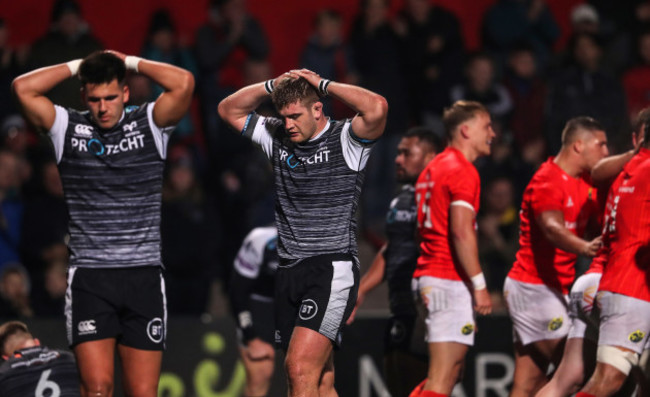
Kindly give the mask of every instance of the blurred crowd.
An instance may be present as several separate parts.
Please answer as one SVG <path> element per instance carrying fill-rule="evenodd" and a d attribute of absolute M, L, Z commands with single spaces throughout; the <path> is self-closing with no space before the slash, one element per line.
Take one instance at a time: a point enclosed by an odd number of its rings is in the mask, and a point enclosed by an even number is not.
<path fill-rule="evenodd" d="M 390 106 L 387 130 L 371 155 L 361 207 L 360 230 L 365 241 L 379 247 L 382 243 L 384 215 L 396 188 L 393 176 L 397 142 L 409 126 L 427 126 L 443 137 L 441 110 L 459 98 L 482 102 L 491 111 L 497 137 L 490 157 L 478 163 L 484 198 L 478 219 L 480 256 L 491 291 L 500 291 L 518 246 L 518 208 L 522 192 L 538 165 L 559 149 L 561 129 L 568 119 L 581 115 L 593 116 L 605 125 L 613 153 L 628 149 L 630 117 L 650 104 L 650 1 L 613 2 L 605 0 L 588 1 L 570 10 L 571 36 L 566 46 L 559 48 L 560 28 L 544 0 L 496 0 L 483 16 L 480 51 L 467 52 L 457 15 L 427 0 L 404 0 L 402 9 L 392 13 L 389 0 L 361 0 L 355 20 L 347 21 L 335 10 L 323 9 L 314 17 L 312 35 L 305 38 L 296 67 L 309 68 L 327 79 L 358 84 L 386 97 Z M 139 56 L 173 64 L 193 72 L 198 83 L 192 110 L 179 124 L 172 138 L 164 183 L 162 215 L 163 259 L 166 267 L 169 310 L 172 314 L 200 314 L 209 311 L 214 284 L 227 279 L 240 242 L 251 228 L 273 222 L 273 197 L 270 165 L 262 152 L 246 139 L 228 131 L 215 109 L 222 99 L 242 86 L 276 77 L 269 62 L 269 39 L 260 22 L 247 12 L 245 0 L 211 0 L 207 23 L 199 28 L 191 45 L 180 38 L 169 10 L 160 9 L 150 16 L 147 38 Z M 48 140 L 35 134 L 16 111 L 9 88 L 13 77 L 30 70 L 83 57 L 104 48 L 85 21 L 79 5 L 71 0 L 56 0 L 48 32 L 28 47 L 10 48 L 6 23 L 0 21 L 0 256 L 0 317 L 62 316 L 66 284 L 67 248 L 67 215 L 55 160 Z M 162 90 L 141 75 L 129 76 L 132 106 L 156 99 Z M 47 95 L 57 104 L 82 109 L 78 82 L 70 78 Z M 352 117 L 345 107 L 325 99 L 325 112 L 335 118 Z M 263 105 L 259 112 L 273 114 L 271 103 Z"/>

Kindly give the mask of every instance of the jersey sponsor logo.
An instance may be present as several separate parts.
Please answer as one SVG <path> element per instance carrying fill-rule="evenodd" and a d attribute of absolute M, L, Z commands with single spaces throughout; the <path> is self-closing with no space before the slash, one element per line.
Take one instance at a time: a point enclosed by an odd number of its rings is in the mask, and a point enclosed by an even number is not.
<path fill-rule="evenodd" d="M 620 186 L 618 190 L 619 193 L 634 193 L 635 189 L 635 186 Z"/>
<path fill-rule="evenodd" d="M 89 140 L 82 138 L 71 138 L 72 149 L 81 152 L 88 152 L 97 156 L 106 155 L 112 155 L 133 150 L 136 150 L 144 147 L 144 135 L 141 134 L 123 138 L 116 144 L 105 144 L 95 137 Z"/>
<path fill-rule="evenodd" d="M 636 330 L 630 334 L 628 338 L 631 342 L 636 343 L 637 343 L 643 340 L 645 336 L 645 334 L 644 332 L 640 330 Z"/>
<path fill-rule="evenodd" d="M 386 222 L 390 224 L 397 222 L 403 222 L 412 223 L 417 220 L 417 214 L 414 207 L 412 210 L 399 210 L 393 207 L 387 214 Z"/>
<path fill-rule="evenodd" d="M 95 320 L 85 320 L 79 322 L 77 327 L 78 331 L 78 335 L 82 336 L 83 335 L 96 334 L 97 332 L 96 327 Z"/>
<path fill-rule="evenodd" d="M 318 306 L 314 300 L 310 299 L 303 300 L 299 310 L 299 315 L 300 319 L 305 320 L 309 320 L 315 317 L 318 312 Z"/>
<path fill-rule="evenodd" d="M 468 323 L 461 328 L 461 333 L 464 335 L 469 335 L 473 333 L 474 331 L 474 325 L 470 323 Z"/>
<path fill-rule="evenodd" d="M 567 201 L 566 206 L 568 208 L 575 206 L 574 205 L 574 203 L 570 195 Z"/>
<path fill-rule="evenodd" d="M 329 155 L 330 151 L 327 146 L 318 149 L 316 153 L 308 157 L 298 157 L 294 154 L 290 154 L 284 150 L 280 150 L 279 157 L 280 155 L 280 162 L 285 162 L 292 169 L 302 164 L 305 165 L 312 165 L 316 164 L 329 162 Z"/>
<path fill-rule="evenodd" d="M 93 128 L 91 125 L 77 124 L 75 127 L 74 132 L 79 135 L 88 137 L 92 136 Z"/>
<path fill-rule="evenodd" d="M 132 121 L 131 123 L 123 125 L 123 131 L 130 131 L 128 132 L 134 131 L 137 127 L 137 123 L 136 121 Z"/>
<path fill-rule="evenodd" d="M 548 330 L 551 331 L 555 331 L 561 328 L 563 324 L 563 319 L 562 317 L 558 317 L 550 320 L 548 324 Z"/>
<path fill-rule="evenodd" d="M 150 321 L 147 325 L 147 335 L 152 342 L 157 343 L 162 342 L 164 335 L 164 329 L 163 322 L 160 318 L 156 317 Z"/>

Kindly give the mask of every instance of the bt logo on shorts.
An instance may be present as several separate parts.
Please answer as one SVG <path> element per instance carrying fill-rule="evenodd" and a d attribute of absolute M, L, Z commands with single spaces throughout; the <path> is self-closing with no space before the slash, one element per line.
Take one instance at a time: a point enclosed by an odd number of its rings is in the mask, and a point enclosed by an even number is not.
<path fill-rule="evenodd" d="M 164 330 L 163 323 L 161 319 L 157 317 L 148 322 L 147 329 L 147 334 L 150 340 L 155 343 L 159 343 L 162 342 L 164 335 Z"/>
<path fill-rule="evenodd" d="M 562 327 L 563 323 L 563 318 L 561 317 L 557 317 L 559 318 L 554 318 L 549 322 L 548 326 L 548 330 L 553 331 L 555 331 Z"/>
<path fill-rule="evenodd" d="M 645 336 L 645 334 L 643 331 L 637 330 L 636 331 L 631 333 L 628 338 L 631 342 L 636 343 L 637 343 L 643 340 Z"/>
<path fill-rule="evenodd" d="M 315 317 L 318 311 L 318 307 L 315 301 L 310 299 L 303 300 L 299 310 L 299 317 L 303 320 L 307 320 L 311 319 Z"/>
<path fill-rule="evenodd" d="M 82 335 L 95 334 L 97 333 L 95 322 L 95 320 L 87 320 L 83 321 L 79 321 L 77 328 L 80 336 Z"/>

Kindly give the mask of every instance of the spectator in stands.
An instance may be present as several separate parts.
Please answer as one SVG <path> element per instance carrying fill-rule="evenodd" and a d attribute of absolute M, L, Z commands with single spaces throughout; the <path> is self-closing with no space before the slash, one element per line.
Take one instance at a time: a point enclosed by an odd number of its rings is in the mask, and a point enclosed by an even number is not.
<path fill-rule="evenodd" d="M 160 9 L 154 12 L 150 20 L 148 35 L 142 51 L 141 56 L 147 59 L 171 64 L 180 67 L 189 71 L 193 74 L 197 76 L 198 70 L 195 58 L 189 48 L 185 47 L 177 35 L 177 31 L 174 23 L 168 11 L 164 9 Z M 187 138 L 195 131 L 189 114 L 186 114 L 178 124 L 174 134 L 172 136 L 174 140 Z M 151 101 L 155 100 L 163 91 L 162 87 L 157 85 L 153 85 L 151 96 L 148 100 Z"/>
<path fill-rule="evenodd" d="M 631 118 L 644 108 L 650 106 L 650 29 L 637 37 L 636 61 L 623 75 L 623 83 L 626 95 L 627 103 L 627 113 Z"/>
<path fill-rule="evenodd" d="M 508 178 L 501 176 L 493 179 L 488 185 L 483 199 L 484 201 L 477 221 L 479 233 L 479 255 L 480 261 L 484 266 L 488 288 L 491 292 L 494 312 L 505 308 L 503 304 L 502 293 L 503 282 L 514 260 L 518 245 L 518 210 L 515 204 L 515 193 L 512 181 Z"/>
<path fill-rule="evenodd" d="M 195 176 L 192 161 L 188 151 L 184 148 L 177 146 L 170 150 L 170 165 L 164 181 L 161 228 L 163 263 L 165 263 L 169 313 L 199 315 L 205 312 L 210 284 L 213 278 L 215 263 L 218 257 L 217 249 L 219 238 L 215 230 L 218 224 L 211 206 L 209 206 L 202 189 Z"/>
<path fill-rule="evenodd" d="M 440 137 L 445 135 L 441 120 L 441 115 L 444 108 L 450 105 L 448 93 L 452 86 L 462 81 L 462 73 L 464 46 L 459 22 L 455 15 L 446 9 L 427 0 L 406 0 L 396 20 L 396 30 L 403 40 L 406 50 L 406 75 L 408 83 L 409 107 L 411 114 L 411 122 L 418 124 L 425 123 L 434 129 Z"/>
<path fill-rule="evenodd" d="M 3 89 L 10 86 L 12 80 L 24 71 L 28 48 L 26 45 L 19 48 L 12 48 L 9 44 L 10 31 L 4 19 L 0 18 L 0 87 L 4 87 L 0 91 L 0 121 L 9 115 L 18 112 L 11 95 L 11 90 Z"/>
<path fill-rule="evenodd" d="M 0 317 L 5 318 L 26 318 L 34 316 L 33 309 L 31 308 L 29 295 L 31 286 L 29 276 L 24 267 L 18 261 L 10 264 L 5 265 L 0 273 Z"/>
<path fill-rule="evenodd" d="M 513 107 L 506 128 L 511 132 L 517 152 L 521 153 L 533 151 L 536 157 L 529 160 L 539 166 L 545 159 L 545 145 L 543 132 L 544 120 L 544 109 L 547 92 L 545 79 L 539 74 L 532 48 L 524 45 L 513 49 L 508 58 L 508 65 L 504 79 L 504 83 L 513 101 Z"/>
<path fill-rule="evenodd" d="M 331 9 L 322 9 L 314 19 L 314 26 L 312 34 L 302 52 L 300 58 L 300 67 L 312 70 L 323 78 L 353 84 L 357 84 L 357 79 L 350 49 L 343 39 L 343 22 L 341 14 Z M 351 116 L 346 108 L 336 107 L 337 103 L 333 103 L 327 96 L 323 101 L 324 112 L 337 119 L 346 115 Z M 259 81 L 264 79 L 252 80 Z"/>
<path fill-rule="evenodd" d="M 67 260 L 53 260 L 47 264 L 44 273 L 44 289 L 42 294 L 34 296 L 33 303 L 35 314 L 39 316 L 59 317 L 63 320 L 65 303 L 65 297 L 67 286 Z"/>
<path fill-rule="evenodd" d="M 508 91 L 501 83 L 497 81 L 493 59 L 486 53 L 475 53 L 468 60 L 465 70 L 465 82 L 451 88 L 450 95 L 451 101 L 454 102 L 461 100 L 474 101 L 481 103 L 487 108 L 491 115 L 493 123 L 500 124 L 495 129 L 503 126 L 513 106 L 512 100 Z"/>
<path fill-rule="evenodd" d="M 388 206 L 396 187 L 395 181 L 385 175 L 393 175 L 395 171 L 394 159 L 397 155 L 396 151 L 402 132 L 407 130 L 408 120 L 408 101 L 405 68 L 405 55 L 406 48 L 403 41 L 393 28 L 389 13 L 389 0 L 361 0 L 359 13 L 353 23 L 349 39 L 359 77 L 359 85 L 386 98 L 390 106 L 386 127 L 383 136 L 375 145 L 369 160 L 362 198 L 362 229 L 366 234 L 373 235 L 383 230 L 385 210 Z"/>
<path fill-rule="evenodd" d="M 19 247 L 21 240 L 22 230 L 23 202 L 20 193 L 20 182 L 18 168 L 18 160 L 16 155 L 9 151 L 5 150 L 0 150 L 0 269 L 9 263 L 14 262 L 18 262 L 20 258 Z"/>
<path fill-rule="evenodd" d="M 88 24 L 84 21 L 80 7 L 75 0 L 56 0 L 52 9 L 52 16 L 50 30 L 33 44 L 28 61 L 28 70 L 65 62 L 74 59 L 83 58 L 93 52 L 102 49 L 103 45 L 91 34 Z M 77 79 L 69 79 L 50 90 L 47 95 L 50 100 L 62 106 L 83 109 L 80 93 L 80 85 Z"/>
<path fill-rule="evenodd" d="M 560 70 L 550 81 L 550 88 L 546 106 L 547 112 L 547 125 L 546 136 L 549 152 L 554 153 L 558 151 L 561 140 L 560 135 L 566 122 L 573 117 L 582 116 L 597 117 L 604 127 L 609 137 L 609 141 L 615 144 L 628 143 L 628 136 L 620 133 L 628 124 L 624 91 L 619 79 L 605 71 L 601 68 L 602 52 L 601 41 L 597 36 L 585 33 L 580 33 L 571 38 L 569 46 L 571 57 L 571 62 Z"/>
<path fill-rule="evenodd" d="M 246 0 L 211 0 L 209 6 L 208 21 L 198 29 L 196 37 L 196 53 L 199 70 L 200 84 L 197 85 L 202 103 L 203 128 L 210 139 L 218 138 L 217 132 L 225 127 L 220 123 L 215 110 L 219 102 L 228 95 L 243 86 L 242 72 L 245 59 L 266 60 L 269 53 L 269 44 L 265 33 L 260 23 L 246 11 Z"/>
<path fill-rule="evenodd" d="M 489 9 L 484 16 L 482 29 L 484 41 L 484 49 L 494 53 L 497 57 L 497 63 L 499 67 L 505 64 L 506 57 L 514 46 L 524 43 L 531 46 L 534 50 L 538 62 L 543 68 L 548 64 L 553 45 L 560 35 L 560 30 L 554 18 L 547 5 L 545 0 L 500 0 Z"/>

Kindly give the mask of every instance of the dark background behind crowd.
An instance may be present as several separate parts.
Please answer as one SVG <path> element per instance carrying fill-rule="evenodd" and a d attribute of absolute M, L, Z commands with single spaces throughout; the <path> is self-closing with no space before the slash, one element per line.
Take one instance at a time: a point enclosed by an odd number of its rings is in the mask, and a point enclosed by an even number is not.
<path fill-rule="evenodd" d="M 108 48 L 180 66 L 194 73 L 198 83 L 193 106 L 172 137 L 164 183 L 162 215 L 163 258 L 167 271 L 167 289 L 170 314 L 213 313 L 240 242 L 251 228 L 273 222 L 273 202 L 270 164 L 259 149 L 227 129 L 215 111 L 219 101 L 242 86 L 272 78 L 291 68 L 306 67 L 329 79 L 357 84 L 386 96 L 390 106 L 387 129 L 371 156 L 360 214 L 362 242 L 371 251 L 382 244 L 384 214 L 395 190 L 393 162 L 400 136 L 410 127 L 423 124 L 442 136 L 441 111 L 458 98 L 483 102 L 492 113 L 497 137 L 491 156 L 477 163 L 483 185 L 481 211 L 478 218 L 480 255 L 490 289 L 498 294 L 517 248 L 519 198 L 540 163 L 559 149 L 562 127 L 571 116 L 590 115 L 604 123 L 613 153 L 628 149 L 630 117 L 650 103 L 650 1 L 506 0 L 443 0 L 281 1 L 247 0 L 127 1 L 20 0 L 0 2 L 0 298 L 0 317 L 62 316 L 66 281 L 66 214 L 61 184 L 49 141 L 31 131 L 17 111 L 10 94 L 11 79 L 26 71 L 83 57 L 96 50 Z M 128 78 L 133 106 L 154 99 L 162 90 L 141 75 Z M 78 81 L 70 79 L 48 94 L 55 103 L 81 109 Z M 343 106 L 326 100 L 326 112 L 336 118 L 352 117 Z M 272 115 L 273 107 L 266 103 L 260 111 Z"/>

